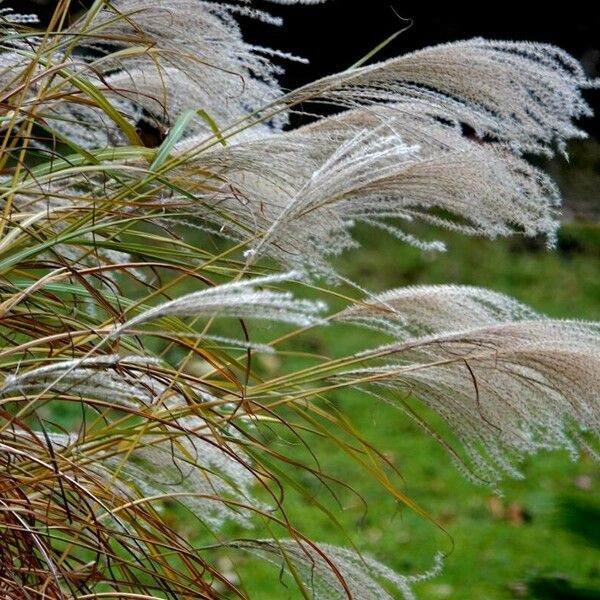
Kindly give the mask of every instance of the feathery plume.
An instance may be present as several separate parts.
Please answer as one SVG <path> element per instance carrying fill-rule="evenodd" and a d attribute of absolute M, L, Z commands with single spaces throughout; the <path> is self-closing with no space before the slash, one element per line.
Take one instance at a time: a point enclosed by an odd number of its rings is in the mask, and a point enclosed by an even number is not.
<path fill-rule="evenodd" d="M 363 556 L 352 550 L 326 544 L 305 543 L 292 540 L 264 540 L 232 542 L 230 545 L 248 550 L 277 565 L 286 556 L 295 566 L 314 600 L 345 600 L 349 598 L 360 598 L 365 600 L 394 599 L 385 587 L 393 586 L 407 600 L 412 600 L 416 598 L 411 589 L 411 584 L 433 578 L 442 571 L 442 556 L 437 554 L 433 568 L 422 574 L 409 576 L 401 575 L 377 561 L 367 556 Z M 277 563 L 274 557 L 282 557 Z"/>
<path fill-rule="evenodd" d="M 9 374 L 0 388 L 0 396 L 16 391 L 22 393 L 47 389 L 64 393 L 78 394 L 103 400 L 125 407 L 139 409 L 149 405 L 166 390 L 165 384 L 149 377 L 139 378 L 140 372 L 147 374 L 147 367 L 161 363 L 155 357 L 107 355 L 61 361 L 33 369 L 20 374 Z"/>
<path fill-rule="evenodd" d="M 380 347 L 360 354 L 365 360 L 393 360 L 390 364 L 353 370 L 339 375 L 342 379 L 399 391 L 420 400 L 445 420 L 462 443 L 476 475 L 495 482 L 502 472 L 520 476 L 514 465 L 515 460 L 541 449 L 567 448 L 576 456 L 578 448 L 590 447 L 579 432 L 587 432 L 596 436 L 600 434 L 600 387 L 597 375 L 600 368 L 600 323 L 538 319 L 502 323 L 416 338 Z M 448 317 L 442 312 L 437 328 L 448 329 Z M 405 407 L 404 400 L 397 405 Z"/>
<path fill-rule="evenodd" d="M 177 501 L 187 508 L 205 524 L 214 528 L 221 528 L 226 520 L 234 521 L 246 527 L 250 526 L 250 518 L 253 512 L 263 509 L 266 505 L 257 501 L 253 494 L 257 479 L 252 469 L 250 459 L 236 443 L 227 441 L 222 435 L 218 440 L 213 435 L 194 433 L 195 418 L 177 419 L 176 426 L 184 428 L 185 434 L 174 439 L 166 434 L 164 442 L 155 436 L 148 436 L 141 440 L 124 464 L 121 456 L 117 455 L 104 460 L 102 468 L 108 480 L 115 469 L 120 469 L 123 475 L 120 479 L 125 481 L 144 497 L 167 496 L 171 493 L 177 492 Z M 206 422 L 197 419 L 205 429 Z"/>
<path fill-rule="evenodd" d="M 178 500 L 207 525 L 219 528 L 227 518 L 248 526 L 251 512 L 261 507 L 252 497 L 252 489 L 256 481 L 249 458 L 235 441 L 236 432 L 225 427 L 217 439 L 204 417 L 189 412 L 185 399 L 169 381 L 155 378 L 148 372 L 148 366 L 159 365 L 160 361 L 151 357 L 107 355 L 59 362 L 34 369 L 19 375 L 9 375 L 0 389 L 0 397 L 15 391 L 23 394 L 41 391 L 55 391 L 100 399 L 115 406 L 140 410 L 154 405 L 153 411 L 163 411 L 163 431 L 140 437 L 137 445 L 124 460 L 122 452 L 114 453 L 113 449 L 96 451 L 90 471 L 108 483 L 118 482 L 119 491 L 129 498 L 142 494 L 146 497 L 161 496 L 177 490 Z M 77 453 L 94 452 L 76 435 L 32 432 L 39 440 L 49 435 L 51 440 L 65 451 L 70 448 Z M 197 398 L 212 400 L 216 399 L 198 389 Z"/>
<path fill-rule="evenodd" d="M 550 152 L 554 143 L 563 151 L 565 140 L 586 135 L 572 123 L 573 119 L 591 115 L 591 109 L 581 95 L 581 90 L 598 84 L 587 78 L 580 64 L 567 53 L 552 45 L 526 42 L 493 41 L 477 38 L 470 40 L 448 43 L 427 48 L 379 63 L 329 76 L 303 87 L 289 95 L 285 101 L 293 103 L 316 99 L 344 106 L 368 105 L 418 100 L 429 104 L 433 112 L 440 107 L 443 114 L 454 114 L 454 121 L 469 124 L 480 138 L 487 136 L 504 142 L 519 152 Z"/>
<path fill-rule="evenodd" d="M 351 228 L 357 222 L 364 222 L 382 229 L 423 248 L 444 249 L 438 242 L 429 243 L 418 240 L 388 220 L 411 221 L 418 218 L 469 234 L 477 234 L 493 238 L 519 231 L 531 236 L 545 234 L 552 245 L 557 227 L 556 211 L 560 198 L 556 187 L 548 177 L 502 145 L 482 144 L 466 138 L 454 123 L 435 121 L 428 104 L 412 102 L 402 106 L 356 109 L 296 130 L 201 153 L 190 164 L 211 177 L 190 175 L 195 195 L 204 207 L 203 218 L 214 222 L 219 233 L 237 239 L 259 238 L 247 252 L 254 257 L 265 253 L 287 266 L 327 273 L 330 268 L 326 260 L 356 245 L 351 236 Z M 171 197 L 164 200 L 167 205 L 180 199 Z M 185 152 L 188 146 L 186 142 L 178 152 Z"/>
<path fill-rule="evenodd" d="M 68 28 L 67 33 L 75 42 L 70 53 L 66 55 L 60 43 L 44 54 L 44 61 L 62 66 L 73 74 L 87 81 L 105 95 L 112 105 L 133 126 L 145 123 L 155 127 L 168 129 L 182 110 L 203 108 L 222 127 L 246 118 L 282 95 L 276 78 L 283 70 L 270 60 L 276 56 L 289 60 L 303 60 L 288 54 L 244 42 L 236 16 L 246 16 L 279 26 L 280 20 L 252 7 L 198 0 L 117 0 L 104 6 L 89 23 L 85 15 Z M 123 145 L 131 142 L 108 114 L 92 104 L 77 101 L 79 90 L 69 82 L 69 77 L 55 78 L 51 87 L 40 98 L 40 92 L 47 83 L 47 77 L 28 82 L 29 101 L 34 111 L 59 133 L 84 148 L 91 148 Z M 33 37 L 29 46 L 21 51 L 10 51 L 16 44 L 8 41 L 0 60 L 0 84 L 2 88 L 17 87 L 20 79 L 27 76 L 30 60 L 23 57 L 22 52 L 30 53 L 40 43 Z M 287 114 L 279 112 L 253 126 L 255 136 L 280 128 L 287 122 Z M 198 122 L 187 133 L 206 131 L 202 123 Z M 17 17 L 7 13 L 4 20 L 18 23 Z M 42 75 L 45 67 L 40 64 L 36 70 Z M 95 35 L 87 35 L 91 27 Z"/>
<path fill-rule="evenodd" d="M 17 13 L 11 8 L 0 8 L 0 27 L 4 25 L 36 25 L 40 20 L 36 14 L 27 14 Z"/>
<path fill-rule="evenodd" d="M 276 25 L 280 20 L 254 7 L 252 0 L 222 3 L 199 0 L 112 0 L 53 36 L 14 37 L 10 31 L 35 20 L 0 9 L 1 28 L 0 83 L 9 110 L 0 124 L 19 153 L 46 143 L 27 136 L 41 128 L 76 152 L 76 158 L 29 167 L 28 158 L 3 180 L 2 209 L 8 217 L 2 248 L 8 256 L 6 282 L 20 281 L 25 268 L 45 269 L 48 248 L 69 275 L 109 280 L 103 265 L 129 261 L 118 245 L 140 248 L 140 261 L 157 256 L 178 267 L 184 251 L 145 252 L 139 240 L 166 239 L 135 228 L 136 218 L 173 232 L 173 223 L 184 223 L 244 243 L 249 263 L 267 255 L 294 272 L 227 283 L 177 298 L 134 315 L 100 340 L 113 343 L 145 322 L 169 316 L 253 318 L 309 326 L 322 324 L 323 304 L 261 287 L 314 275 L 334 275 L 328 260 L 356 245 L 351 233 L 355 223 L 371 224 L 421 248 L 442 249 L 441 243 L 419 240 L 401 226 L 415 218 L 466 233 L 495 237 L 515 232 L 554 239 L 560 195 L 552 181 L 524 159 L 524 153 L 564 151 L 566 140 L 585 136 L 573 121 L 591 113 L 580 91 L 593 85 L 575 59 L 551 45 L 474 39 L 429 48 L 388 61 L 335 74 L 283 96 L 274 60 L 300 58 L 244 42 L 238 22 L 240 15 Z M 299 374 L 260 383 L 253 397 L 250 362 L 239 405 L 231 411 L 233 392 L 218 398 L 205 391 L 202 381 L 145 356 L 89 356 L 89 341 L 106 315 L 102 307 L 82 324 L 85 334 L 70 335 L 84 309 L 70 296 L 70 284 L 28 288 L 7 318 L 10 361 L 33 364 L 39 348 L 19 342 L 30 305 L 49 315 L 34 326 L 31 340 L 54 358 L 66 342 L 87 358 L 56 362 L 5 377 L 0 394 L 25 404 L 31 391 L 47 399 L 79 393 L 84 412 L 103 402 L 102 424 L 67 434 L 30 429 L 28 407 L 0 432 L 7 476 L 16 478 L 10 490 L 42 506 L 44 526 L 67 523 L 78 542 L 33 534 L 30 539 L 45 541 L 29 556 L 18 543 L 13 556 L 35 559 L 9 585 L 39 576 L 48 595 L 114 586 L 116 572 L 132 590 L 166 591 L 201 585 L 211 568 L 187 575 L 173 571 L 174 548 L 163 542 L 172 529 L 141 505 L 172 494 L 213 530 L 229 519 L 249 527 L 252 511 L 272 511 L 254 499 L 254 486 L 278 471 L 264 473 L 243 428 L 252 424 L 244 403 L 278 393 Z M 349 358 L 350 364 L 364 363 L 366 367 L 338 372 L 338 382 L 415 396 L 447 422 L 463 446 L 474 476 L 494 481 L 503 473 L 518 475 L 515 459 L 544 448 L 591 449 L 586 436 L 600 433 L 600 324 L 549 320 L 504 295 L 466 286 L 418 286 L 380 294 L 337 314 L 336 320 L 376 328 L 394 337 L 394 342 Z M 422 576 L 402 577 L 374 560 L 337 547 L 285 540 L 229 542 L 264 557 L 289 557 L 315 598 L 391 598 L 388 587 L 414 599 L 410 586 Z M 100 548 L 87 582 L 77 554 L 64 553 L 65 544 L 85 548 L 98 522 L 123 510 L 129 523 L 90 543 L 90 554 Z M 345 111 L 292 131 L 284 131 L 290 112 L 311 102 L 337 105 Z M 154 160 L 136 146 L 144 142 L 138 130 L 146 126 L 179 141 L 169 160 Z M 129 534 L 123 547 L 142 564 L 141 577 L 115 552 L 116 570 L 95 579 L 109 559 L 115 532 Z M 201 107 L 207 119 L 191 123 L 180 138 L 167 135 L 178 114 Z M 106 155 L 84 149 L 126 145 L 131 160 L 103 162 Z M 347 363 L 342 359 L 300 372 L 300 381 L 317 379 Z M 190 336 L 267 351 L 265 346 L 194 332 Z M 427 428 L 405 397 L 396 404 Z M 146 558 L 166 575 L 154 586 Z M 275 4 L 317 4 L 325 0 L 270 0 Z M 83 288 L 92 306 L 102 289 Z M 60 557 L 61 575 L 43 551 Z M 119 232 L 145 235 L 125 244 Z M 163 159 L 172 146 L 166 144 L 153 156 Z M 87 260 L 100 268 L 75 272 Z M 35 231 L 35 250 L 22 250 Z M 14 532 L 29 528 L 27 521 L 15 521 Z M 10 517 L 21 519 L 21 497 Z M 74 527 L 68 501 L 80 519 Z M 117 264 L 117 279 L 129 267 Z M 178 340 L 166 323 L 166 338 Z M 60 234 L 73 232 L 65 245 Z"/>
<path fill-rule="evenodd" d="M 147 310 L 117 327 L 113 335 L 119 335 L 144 322 L 166 316 L 231 316 L 239 318 L 253 318 L 277 321 L 305 326 L 320 324 L 325 322 L 316 315 L 325 308 L 324 303 L 294 298 L 289 292 L 281 292 L 256 289 L 260 286 L 298 279 L 299 273 L 291 273 L 268 276 L 220 285 L 203 291 L 190 293 Z"/>
<path fill-rule="evenodd" d="M 254 8 L 197 0 L 148 1 L 144 0 L 118 0 L 100 11 L 92 23 L 116 52 L 114 58 L 83 35 L 77 51 L 80 56 L 90 56 L 91 74 L 111 75 L 105 87 L 112 91 L 112 98 L 120 95 L 136 101 L 131 104 L 138 111 L 144 111 L 142 119 L 170 125 L 182 108 L 202 108 L 222 125 L 227 125 L 259 110 L 281 94 L 276 78 L 283 70 L 271 62 L 270 57 L 278 52 L 244 42 L 236 16 L 241 15 L 280 25 L 280 20 Z M 284 114 L 269 119 L 269 127 L 280 127 L 288 120 Z M 122 50 L 147 47 L 149 51 L 123 56 Z M 99 60 L 92 58 L 99 52 L 106 55 Z M 80 23 L 72 26 L 72 32 L 78 32 Z"/>
<path fill-rule="evenodd" d="M 531 308 L 503 294 L 472 286 L 448 285 L 420 285 L 389 290 L 348 307 L 335 316 L 334 320 L 361 324 L 390 334 L 399 339 L 469 330 L 475 328 L 499 324 L 510 321 L 529 320 L 540 318 Z"/>

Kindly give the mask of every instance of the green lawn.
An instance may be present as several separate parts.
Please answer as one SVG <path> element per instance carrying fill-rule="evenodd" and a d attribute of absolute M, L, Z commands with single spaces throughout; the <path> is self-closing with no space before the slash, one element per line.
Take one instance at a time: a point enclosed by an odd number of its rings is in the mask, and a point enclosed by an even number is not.
<path fill-rule="evenodd" d="M 307 438 L 324 471 L 344 481 L 354 492 L 334 484 L 332 494 L 312 476 L 300 472 L 294 475 L 310 495 L 338 517 L 355 546 L 403 573 L 419 572 L 430 567 L 436 550 L 447 552 L 443 575 L 414 586 L 420 598 L 480 600 L 506 598 L 572 599 L 600 597 L 600 472 L 596 463 L 584 455 L 575 463 L 566 454 L 546 453 L 526 460 L 521 467 L 527 479 L 503 481 L 502 496 L 466 481 L 453 465 L 444 451 L 397 410 L 361 393 L 345 391 L 332 396 L 329 410 L 341 409 L 361 432 L 391 459 L 404 478 L 403 491 L 429 513 L 436 525 L 409 510 L 401 509 L 375 482 L 370 480 L 330 443 L 316 436 Z M 557 251 L 552 251 L 514 239 L 492 242 L 446 234 L 437 235 L 449 243 L 447 254 L 427 254 L 371 232 L 359 232 L 363 248 L 342 258 L 340 270 L 373 291 L 415 283 L 460 283 L 481 285 L 510 294 L 551 316 L 600 319 L 600 228 L 574 224 L 563 227 Z M 316 540 L 347 545 L 348 539 L 323 511 L 319 511 L 305 495 L 292 493 L 287 499 L 288 513 L 295 524 Z M 361 348 L 370 343 L 368 333 L 346 327 L 310 333 L 290 347 L 335 356 Z M 263 567 L 243 555 L 231 567 L 254 580 L 246 592 L 258 600 L 300 598 L 293 585 L 281 589 L 278 568 Z M 268 428 L 260 433 L 286 455 L 316 465 L 305 447 L 282 432 Z M 263 368 L 291 370 L 301 359 L 287 358 L 287 365 L 265 361 Z M 253 333 L 269 339 L 277 330 L 263 331 L 255 324 Z"/>

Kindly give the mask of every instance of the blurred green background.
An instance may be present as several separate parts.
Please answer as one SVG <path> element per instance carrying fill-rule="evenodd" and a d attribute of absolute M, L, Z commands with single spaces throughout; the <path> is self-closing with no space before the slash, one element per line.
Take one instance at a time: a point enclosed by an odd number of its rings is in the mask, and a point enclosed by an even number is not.
<path fill-rule="evenodd" d="M 442 575 L 414 586 L 420 599 L 457 599 L 482 600 L 523 598 L 544 600 L 600 598 L 600 468 L 592 458 L 583 454 L 576 462 L 564 453 L 543 453 L 522 462 L 523 480 L 503 480 L 500 493 L 470 483 L 460 474 L 441 447 L 397 410 L 362 393 L 346 391 L 332 395 L 330 409 L 341 408 L 363 435 L 387 455 L 404 477 L 403 491 L 432 516 L 438 527 L 411 511 L 402 509 L 379 487 L 326 442 L 316 436 L 306 437 L 323 470 L 343 480 L 360 495 L 334 486 L 337 500 L 313 477 L 302 473 L 298 477 L 305 489 L 339 518 L 358 548 L 405 574 L 429 569 L 434 554 L 440 549 L 448 554 Z M 418 233 L 446 241 L 449 250 L 445 254 L 425 253 L 367 229 L 357 232 L 363 247 L 343 257 L 339 269 L 372 291 L 419 283 L 460 283 L 484 286 L 510 294 L 549 316 L 600 320 L 600 228 L 594 221 L 567 222 L 561 229 L 557 250 L 547 251 L 542 243 L 518 238 L 490 241 L 425 229 Z M 377 343 L 376 337 L 357 329 L 320 329 L 303 336 L 293 347 L 308 352 L 338 355 Z M 311 501 L 299 494 L 286 499 L 291 520 L 315 540 L 344 544 L 349 541 Z M 290 581 L 288 590 L 280 588 L 278 568 L 261 567 L 245 556 L 229 565 L 230 573 L 250 574 L 255 585 L 247 590 L 252 599 L 300 598 Z M 311 458 L 302 445 L 277 431 L 269 441 L 287 454 L 311 464 Z M 292 370 L 295 359 L 288 356 L 285 367 L 268 355 L 259 366 L 266 371 Z M 255 325 L 253 333 L 270 338 L 275 331 L 263 332 Z"/>

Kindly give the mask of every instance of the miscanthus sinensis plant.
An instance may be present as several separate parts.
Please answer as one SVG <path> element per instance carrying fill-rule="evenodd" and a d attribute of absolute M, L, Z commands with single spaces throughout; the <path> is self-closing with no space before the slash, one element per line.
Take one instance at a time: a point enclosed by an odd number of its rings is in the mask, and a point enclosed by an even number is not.
<path fill-rule="evenodd" d="M 600 331 L 597 322 L 551 320 L 501 293 L 457 285 L 419 286 L 371 295 L 336 271 L 333 258 L 357 245 L 352 230 L 359 222 L 426 250 L 442 250 L 441 243 L 421 240 L 409 223 L 416 220 L 490 239 L 511 234 L 546 237 L 549 247 L 554 243 L 560 199 L 555 183 L 524 157 L 565 151 L 566 140 L 584 135 L 574 121 L 591 113 L 580 91 L 592 85 L 575 59 L 552 45 L 474 39 L 432 47 L 380 63 L 360 65 L 285 94 L 276 83 L 283 62 L 301 59 L 243 41 L 238 16 L 279 24 L 278 18 L 257 10 L 249 0 L 226 3 L 197 0 L 98 0 L 77 20 L 68 21 L 68 0 L 59 3 L 46 32 L 36 27 L 36 18 L 1 9 L 0 98 L 0 184 L 1 488 L 0 595 L 4 598 L 192 598 L 245 597 L 244 585 L 225 573 L 216 557 L 241 553 L 270 564 L 305 598 L 412 598 L 411 583 L 440 569 L 439 559 L 425 575 L 397 574 L 371 557 L 306 536 L 288 517 L 286 490 L 303 490 L 299 470 L 329 486 L 341 476 L 298 461 L 269 440 L 282 435 L 310 446 L 307 435 L 317 433 L 408 508 L 420 511 L 403 493 L 383 454 L 367 442 L 326 400 L 330 390 L 362 389 L 365 402 L 387 401 L 438 439 L 467 478 L 492 486 L 504 475 L 519 476 L 519 459 L 541 449 L 567 448 L 575 457 L 583 448 L 592 455 L 600 423 Z M 377 330 L 382 345 L 339 356 L 304 355 L 303 368 L 286 368 L 294 339 L 318 326 L 340 336 L 352 326 Z M 323 105 L 337 107 L 333 115 L 294 129 L 286 126 L 293 113 L 317 113 Z M 281 371 L 273 375 L 261 369 L 256 357 L 280 352 Z M 428 419 L 433 413 L 449 424 L 453 439 L 442 438 Z M 192 520 L 204 543 L 192 542 L 180 526 Z M 335 521 L 335 508 L 314 504 Z"/>

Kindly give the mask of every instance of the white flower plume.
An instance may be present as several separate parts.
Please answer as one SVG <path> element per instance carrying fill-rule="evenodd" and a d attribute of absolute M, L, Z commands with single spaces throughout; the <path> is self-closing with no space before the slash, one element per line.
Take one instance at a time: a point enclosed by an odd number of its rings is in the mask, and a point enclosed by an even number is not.
<path fill-rule="evenodd" d="M 250 551 L 275 564 L 282 564 L 284 555 L 292 562 L 315 600 L 345 600 L 351 597 L 363 600 L 392 600 L 395 596 L 390 595 L 386 588 L 391 584 L 402 596 L 405 600 L 416 600 L 411 588 L 412 584 L 434 577 L 442 571 L 442 556 L 437 554 L 433 568 L 427 572 L 413 576 L 399 574 L 372 558 L 348 549 L 321 543 L 308 543 L 292 540 L 264 540 L 232 542 L 230 545 Z"/>
<path fill-rule="evenodd" d="M 59 361 L 18 374 L 9 374 L 0 388 L 0 396 L 15 391 L 23 393 L 47 389 L 67 393 L 80 394 L 84 396 L 98 398 L 117 405 L 138 409 L 153 402 L 166 387 L 147 377 L 139 378 L 140 371 L 145 373 L 147 366 L 160 363 L 157 359 L 151 357 L 137 356 L 102 355 L 85 358 Z"/>
<path fill-rule="evenodd" d="M 520 320 L 531 320 L 542 317 L 529 307 L 504 294 L 472 286 L 446 285 L 419 285 L 389 290 L 352 305 L 335 316 L 335 320 L 357 323 L 388 333 L 399 339 L 410 338 L 415 336 L 447 333 L 499 324 L 509 321 Z"/>
<path fill-rule="evenodd" d="M 87 398 L 98 398 L 107 407 L 144 411 L 151 421 L 162 412 L 163 434 L 141 436 L 125 461 L 122 452 L 115 453 L 112 448 L 95 450 L 85 437 L 72 433 L 68 435 L 36 431 L 18 432 L 21 437 L 35 436 L 37 443 L 47 438 L 63 452 L 73 451 L 80 459 L 89 454 L 88 472 L 114 486 L 116 492 L 125 498 L 167 496 L 172 492 L 179 492 L 178 500 L 208 526 L 221 527 L 225 520 L 234 520 L 247 526 L 252 511 L 261 508 L 251 493 L 256 482 L 250 459 L 235 441 L 236 432 L 225 426 L 217 437 L 213 427 L 208 427 L 204 412 L 188 413 L 186 399 L 163 373 L 152 373 L 149 369 L 160 366 L 161 361 L 153 357 L 106 355 L 60 361 L 21 373 L 8 375 L 0 389 L 0 397 L 13 393 L 77 394 Z M 199 386 L 186 386 L 200 405 L 205 400 L 217 400 Z"/>
<path fill-rule="evenodd" d="M 442 109 L 442 119 L 450 112 L 456 121 L 469 124 L 480 138 L 487 135 L 504 142 L 519 151 L 549 151 L 552 144 L 557 142 L 561 149 L 567 139 L 586 135 L 572 123 L 573 119 L 592 114 L 590 108 L 581 95 L 581 89 L 596 85 L 587 78 L 580 64 L 567 53 L 552 45 L 526 42 L 493 41 L 478 38 L 470 40 L 443 44 L 423 49 L 383 62 L 326 77 L 291 94 L 290 103 L 316 98 L 344 106 L 366 105 L 418 100 L 429 104 L 433 110 Z"/>
<path fill-rule="evenodd" d="M 594 449 L 580 432 L 596 436 L 600 435 L 600 324 L 592 322 L 564 321 L 541 318 L 530 320 L 526 308 L 494 295 L 453 288 L 431 301 L 421 289 L 412 294 L 415 300 L 423 297 L 424 303 L 410 305 L 411 292 L 392 294 L 385 302 L 407 322 L 392 318 L 386 312 L 383 320 L 379 320 L 380 306 L 370 307 L 370 300 L 347 318 L 378 325 L 404 339 L 406 331 L 442 331 L 421 337 L 413 337 L 362 353 L 359 357 L 379 364 L 343 373 L 340 377 L 345 380 L 399 392 L 397 405 L 423 424 L 405 402 L 407 395 L 421 401 L 444 419 L 462 443 L 475 475 L 489 481 L 495 481 L 502 472 L 517 475 L 515 460 L 541 449 L 567 448 L 575 455 L 580 447 L 595 454 Z M 447 310 L 460 307 L 471 309 L 471 314 L 459 313 L 452 332 L 452 316 Z"/>
<path fill-rule="evenodd" d="M 324 303 L 295 298 L 292 293 L 259 289 L 258 286 L 264 286 L 280 282 L 294 280 L 300 276 L 297 272 L 262 277 L 225 284 L 197 292 L 184 295 L 145 311 L 117 327 L 113 335 L 119 335 L 144 322 L 166 316 L 227 316 L 241 318 L 252 318 L 290 323 L 302 326 L 324 324 L 324 321 L 317 316 L 325 307 Z"/>
<path fill-rule="evenodd" d="M 104 5 L 90 22 L 85 14 L 66 31 L 74 41 L 72 52 L 66 55 L 58 44 L 50 61 L 63 66 L 98 89 L 133 127 L 143 122 L 151 127 L 168 128 L 183 110 L 203 108 L 220 126 L 225 127 L 264 107 L 282 94 L 276 78 L 283 70 L 271 60 L 277 56 L 287 60 L 303 60 L 291 55 L 245 42 L 236 19 L 240 15 L 280 26 L 281 20 L 251 6 L 195 0 L 116 0 Z M 108 114 L 87 102 L 71 101 L 79 90 L 68 82 L 70 76 L 56 78 L 47 92 L 53 97 L 47 101 L 36 97 L 47 83 L 44 77 L 28 85 L 32 102 L 42 118 L 59 133 L 86 148 L 123 145 L 131 142 Z M 39 40 L 33 36 L 25 48 L 9 40 L 0 54 L 0 88 L 17 87 L 28 74 L 30 59 L 23 55 L 38 46 Z M 287 114 L 281 113 L 254 126 L 254 134 L 281 128 L 287 121 Z M 5 11 L 4 20 L 13 23 L 34 22 L 27 16 L 18 17 Z M 199 119 L 189 131 L 212 133 Z M 37 72 L 43 76 L 43 66 L 38 66 Z"/>
<path fill-rule="evenodd" d="M 554 183 L 544 174 L 502 144 L 480 143 L 464 136 L 455 122 L 438 120 L 440 113 L 421 101 L 399 105 L 352 110 L 296 130 L 201 153 L 188 164 L 189 177 L 204 221 L 213 221 L 217 232 L 235 239 L 259 238 L 250 251 L 255 256 L 266 254 L 293 268 L 328 271 L 328 259 L 355 245 L 350 233 L 355 222 L 366 222 L 418 246 L 440 249 L 440 244 L 415 239 L 399 223 L 422 219 L 452 229 L 493 238 L 516 231 L 531 235 L 543 234 L 553 243 L 557 223 L 556 216 L 560 198 Z M 188 152 L 190 142 L 185 142 L 178 152 Z M 193 169 L 213 175 L 196 176 Z M 177 198 L 169 197 L 164 203 L 177 202 Z M 183 179 L 186 172 L 173 174 Z"/>

